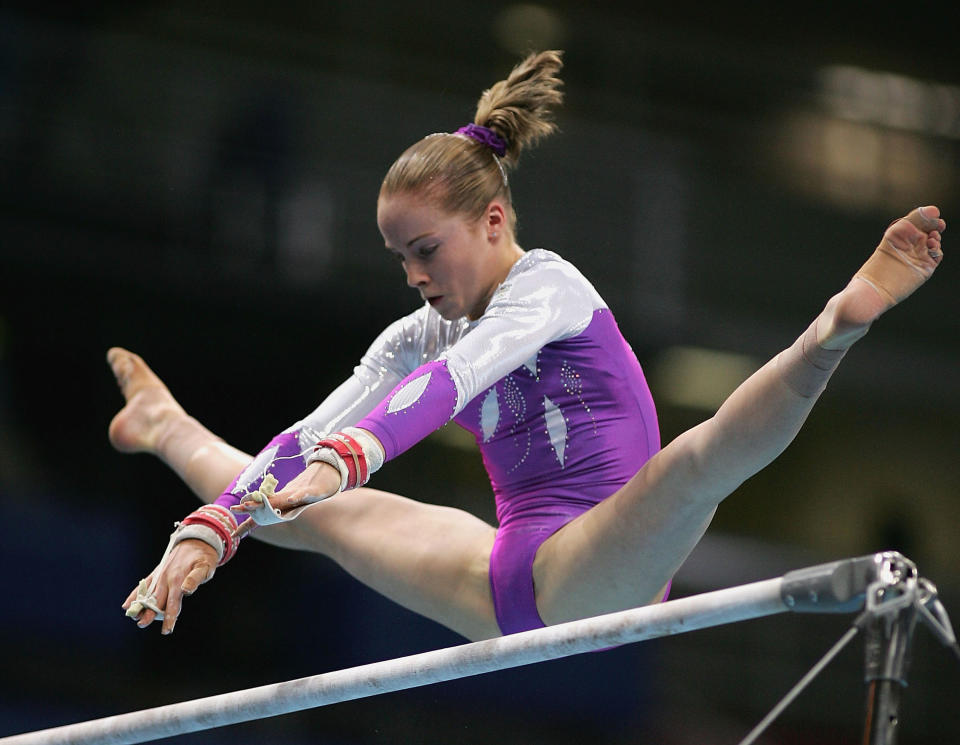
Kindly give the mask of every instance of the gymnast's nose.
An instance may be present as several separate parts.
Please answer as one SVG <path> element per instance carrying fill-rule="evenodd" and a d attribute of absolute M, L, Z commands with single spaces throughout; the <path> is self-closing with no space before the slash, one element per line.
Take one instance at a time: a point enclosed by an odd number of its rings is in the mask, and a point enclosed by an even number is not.
<path fill-rule="evenodd" d="M 429 281 L 429 277 L 427 273 L 419 263 L 414 261 L 408 261 L 404 263 L 406 275 L 407 285 L 414 288 L 423 288 Z"/>

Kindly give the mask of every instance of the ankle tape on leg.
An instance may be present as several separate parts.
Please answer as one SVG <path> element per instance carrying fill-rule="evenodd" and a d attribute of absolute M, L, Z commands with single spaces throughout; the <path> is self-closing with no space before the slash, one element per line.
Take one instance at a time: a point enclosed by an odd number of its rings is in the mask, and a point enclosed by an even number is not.
<path fill-rule="evenodd" d="M 780 353 L 777 358 L 777 367 L 785 383 L 800 396 L 807 398 L 817 395 L 825 389 L 828 380 L 847 350 L 830 350 L 822 348 L 817 341 L 817 319 L 812 323 L 801 337 L 789 348 Z"/>

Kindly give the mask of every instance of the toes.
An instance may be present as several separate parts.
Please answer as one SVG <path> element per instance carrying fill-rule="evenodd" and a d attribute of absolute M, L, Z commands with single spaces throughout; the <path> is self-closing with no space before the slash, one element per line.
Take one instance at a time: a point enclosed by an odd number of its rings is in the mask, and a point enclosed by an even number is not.
<path fill-rule="evenodd" d="M 941 219 L 939 209 L 935 206 L 925 206 L 912 210 L 905 218 L 895 221 L 885 233 L 886 242 L 890 247 L 911 257 L 911 261 L 917 262 L 929 270 L 942 257 L 941 246 L 941 233 L 946 227 L 945 221 Z"/>
<path fill-rule="evenodd" d="M 129 400 L 135 394 L 144 388 L 155 384 L 161 387 L 165 387 L 162 382 L 139 355 L 120 347 L 112 347 L 107 354 L 107 360 L 125 397 Z"/>
<path fill-rule="evenodd" d="M 930 205 L 917 208 L 910 212 L 905 218 L 912 223 L 915 227 L 924 232 L 937 231 L 943 231 L 947 228 L 944 220 L 940 218 L 940 211 L 938 207 Z"/>
<path fill-rule="evenodd" d="M 115 347 L 108 350 L 107 357 L 107 361 L 119 385 L 123 387 L 133 370 L 133 364 L 130 358 L 130 353 L 121 348 Z"/>
<path fill-rule="evenodd" d="M 108 350 L 106 359 L 109 365 L 113 367 L 126 361 L 129 361 L 134 355 L 129 351 L 121 347 L 112 347 Z"/>

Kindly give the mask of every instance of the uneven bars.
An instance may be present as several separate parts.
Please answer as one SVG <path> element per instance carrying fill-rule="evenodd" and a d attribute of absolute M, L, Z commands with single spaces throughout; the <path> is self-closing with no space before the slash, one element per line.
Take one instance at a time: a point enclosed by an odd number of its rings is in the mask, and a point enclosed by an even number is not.
<path fill-rule="evenodd" d="M 781 597 L 782 577 L 591 618 L 293 680 L 69 725 L 0 738 L 0 745 L 116 745 L 138 743 L 307 709 L 564 657 L 605 648 L 784 612 L 790 609 Z"/>

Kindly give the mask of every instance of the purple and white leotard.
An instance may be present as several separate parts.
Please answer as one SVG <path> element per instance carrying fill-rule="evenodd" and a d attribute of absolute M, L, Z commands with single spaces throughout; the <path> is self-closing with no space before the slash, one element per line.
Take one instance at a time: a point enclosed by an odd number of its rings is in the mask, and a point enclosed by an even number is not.
<path fill-rule="evenodd" d="M 350 377 L 307 417 L 276 437 L 217 502 L 229 506 L 257 487 L 265 472 L 273 473 L 281 487 L 304 468 L 303 456 L 321 437 L 351 425 L 373 432 L 384 446 L 386 459 L 394 457 L 452 419 L 475 435 L 495 496 L 499 526 L 490 562 L 490 580 L 498 622 L 503 634 L 543 626 L 536 607 L 531 567 L 538 548 L 553 532 L 621 488 L 660 447 L 655 408 L 639 363 L 599 294 L 575 267 L 552 252 L 538 249 L 527 252 L 516 262 L 479 319 L 447 321 L 428 305 L 390 325 L 374 342 Z"/>

